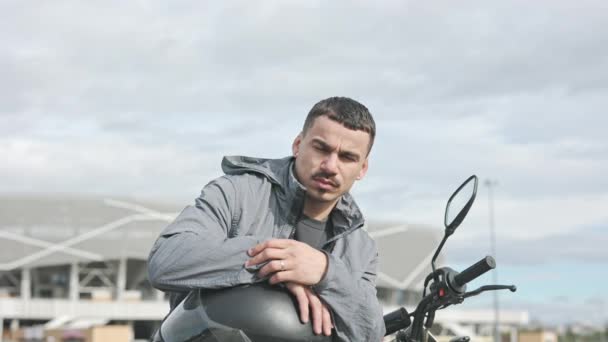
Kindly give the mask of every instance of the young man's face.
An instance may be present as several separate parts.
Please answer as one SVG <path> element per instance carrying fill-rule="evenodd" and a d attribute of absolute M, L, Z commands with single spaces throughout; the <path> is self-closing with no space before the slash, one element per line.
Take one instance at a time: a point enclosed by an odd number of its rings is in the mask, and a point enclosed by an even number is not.
<path fill-rule="evenodd" d="M 296 165 L 295 170 L 298 180 L 306 187 L 308 199 L 318 202 L 335 202 L 341 195 L 350 190 L 355 180 L 361 179 L 366 174 L 368 165 L 367 155 L 370 141 L 370 137 L 367 132 L 349 129 L 325 116 L 321 116 L 316 118 L 304 136 L 301 134 L 297 136 L 292 146 L 293 153 L 296 158 Z"/>

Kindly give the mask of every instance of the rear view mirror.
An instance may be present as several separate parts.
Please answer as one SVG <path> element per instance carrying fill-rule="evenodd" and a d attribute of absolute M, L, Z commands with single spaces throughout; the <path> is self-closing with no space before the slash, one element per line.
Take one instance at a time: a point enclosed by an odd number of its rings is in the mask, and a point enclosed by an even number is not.
<path fill-rule="evenodd" d="M 446 206 L 444 223 L 446 230 L 446 235 L 451 235 L 459 225 L 460 225 L 470 209 L 475 199 L 477 188 L 478 180 L 476 176 L 472 175 L 452 194 L 448 201 Z"/>

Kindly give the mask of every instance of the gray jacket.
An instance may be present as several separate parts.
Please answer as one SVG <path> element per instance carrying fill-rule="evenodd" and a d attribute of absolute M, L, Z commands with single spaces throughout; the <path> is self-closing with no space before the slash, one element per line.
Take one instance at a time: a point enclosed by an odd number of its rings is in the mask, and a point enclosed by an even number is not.
<path fill-rule="evenodd" d="M 171 293 L 171 308 L 175 307 L 189 290 L 200 288 L 223 288 L 259 281 L 253 271 L 243 266 L 248 257 L 246 251 L 260 242 L 273 238 L 290 238 L 302 213 L 306 189 L 295 179 L 292 168 L 294 158 L 272 159 L 261 159 L 246 157 L 225 157 L 221 164 L 226 175 L 212 181 L 204 187 L 194 206 L 187 206 L 171 224 L 164 229 L 152 248 L 148 262 L 149 279 L 154 287 Z M 380 341 L 385 331 L 381 307 L 376 297 L 375 283 L 378 260 L 376 244 L 362 228 L 365 220 L 352 197 L 347 193 L 341 197 L 330 217 L 334 228 L 334 236 L 328 240 L 323 249 L 328 252 L 329 260 L 326 276 L 313 289 L 330 306 L 338 340 L 343 341 Z"/>

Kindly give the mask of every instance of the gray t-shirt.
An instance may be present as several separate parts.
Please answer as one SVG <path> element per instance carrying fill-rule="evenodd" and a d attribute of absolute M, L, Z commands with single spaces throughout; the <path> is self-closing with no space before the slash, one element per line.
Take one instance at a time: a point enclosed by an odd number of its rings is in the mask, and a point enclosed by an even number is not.
<path fill-rule="evenodd" d="M 322 221 L 315 220 L 307 217 L 303 215 L 296 227 L 295 240 L 299 241 L 304 242 L 315 248 L 320 250 L 323 246 L 330 236 L 331 225 L 330 220 Z"/>

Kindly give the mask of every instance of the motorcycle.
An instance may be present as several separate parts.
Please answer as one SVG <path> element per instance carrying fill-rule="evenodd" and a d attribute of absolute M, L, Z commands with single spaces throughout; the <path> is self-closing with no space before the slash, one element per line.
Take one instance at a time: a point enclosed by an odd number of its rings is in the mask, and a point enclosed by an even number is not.
<path fill-rule="evenodd" d="M 331 342 L 331 336 L 315 335 L 310 322 L 303 324 L 299 318 L 296 300 L 283 288 L 262 283 L 217 290 L 193 290 L 163 321 L 153 341 L 172 342 L 302 342 Z M 460 273 L 448 267 L 436 268 L 435 261 L 447 239 L 462 222 L 470 209 L 476 197 L 478 178 L 473 174 L 451 196 L 447 202 L 444 220 L 445 230 L 444 236 L 431 261 L 432 271 L 426 278 L 424 284 L 423 297 L 414 312 L 408 313 L 404 307 L 384 316 L 386 336 L 394 335 L 393 342 L 431 342 L 435 340 L 428 330 L 433 324 L 436 311 L 455 304 L 460 304 L 467 298 L 488 291 L 507 289 L 516 292 L 516 286 L 494 285 L 483 286 L 473 291 L 466 292 L 466 284 L 497 266 L 490 255 Z M 464 336 L 451 340 L 455 342 L 467 342 L 469 337 Z"/>

